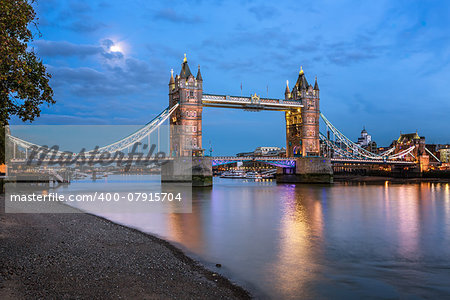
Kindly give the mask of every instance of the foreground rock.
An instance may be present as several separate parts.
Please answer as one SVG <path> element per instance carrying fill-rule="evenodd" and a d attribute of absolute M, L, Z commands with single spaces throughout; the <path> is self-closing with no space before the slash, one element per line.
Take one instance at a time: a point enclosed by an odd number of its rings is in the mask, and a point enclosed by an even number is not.
<path fill-rule="evenodd" d="M 90 299 L 101 298 L 178 299 L 215 299 L 219 298 L 234 299 L 245 299 L 250 298 L 246 291 L 232 284 L 226 279 L 207 270 L 165 241 L 88 214 L 5 214 L 2 198 L 0 220 L 0 299 L 35 298 L 86 298 Z"/>

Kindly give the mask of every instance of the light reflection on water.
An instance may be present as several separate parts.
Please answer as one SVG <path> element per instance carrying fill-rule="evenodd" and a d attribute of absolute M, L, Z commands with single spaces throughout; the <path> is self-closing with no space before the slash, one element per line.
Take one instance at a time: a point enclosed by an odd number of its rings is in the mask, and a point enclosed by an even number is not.
<path fill-rule="evenodd" d="M 243 180 L 215 179 L 213 189 L 193 189 L 192 214 L 103 214 L 109 219 L 160 236 L 173 242 L 212 268 L 215 263 L 221 263 L 224 267 L 218 270 L 249 289 L 258 297 L 283 298 L 339 298 L 354 299 L 372 297 L 391 298 L 416 296 L 421 297 L 442 298 L 450 295 L 450 205 L 449 184 L 428 183 L 401 185 L 386 183 L 380 185 L 360 184 L 306 185 L 278 185 L 273 182 L 248 182 Z M 76 190 L 77 184 L 90 185 L 95 189 L 95 183 L 75 183 L 68 188 Z"/>

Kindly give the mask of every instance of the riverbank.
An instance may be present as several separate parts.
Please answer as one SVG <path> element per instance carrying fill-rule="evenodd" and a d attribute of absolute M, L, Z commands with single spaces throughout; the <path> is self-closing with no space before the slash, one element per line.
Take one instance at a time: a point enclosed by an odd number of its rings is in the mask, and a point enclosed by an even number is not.
<path fill-rule="evenodd" d="M 419 183 L 423 182 L 438 183 L 450 183 L 450 178 L 428 178 L 424 177 L 418 178 L 398 178 L 394 177 L 376 176 L 368 176 L 358 175 L 346 174 L 344 175 L 334 175 L 334 182 L 356 182 L 379 183 L 384 183 L 387 181 L 393 183 L 403 184 L 406 183 Z"/>
<path fill-rule="evenodd" d="M 250 299 L 249 294 L 243 289 L 233 284 L 227 279 L 206 269 L 197 262 L 188 257 L 181 251 L 165 241 L 139 231 L 116 224 L 102 218 L 87 214 L 4 214 L 4 197 L 0 196 L 0 299 L 49 298 L 56 299 L 81 298 L 95 299 L 100 298 L 179 299 L 183 298 L 210 299 Z"/>

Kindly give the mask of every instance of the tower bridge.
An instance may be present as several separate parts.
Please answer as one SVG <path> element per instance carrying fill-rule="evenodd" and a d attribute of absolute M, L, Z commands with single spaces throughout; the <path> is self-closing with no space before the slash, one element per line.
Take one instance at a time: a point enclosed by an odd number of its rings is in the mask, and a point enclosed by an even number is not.
<path fill-rule="evenodd" d="M 339 131 L 320 111 L 320 91 L 316 76 L 314 85 L 308 83 L 304 70 L 300 70 L 296 81 L 291 90 L 287 81 L 283 99 L 269 98 L 262 98 L 255 94 L 248 96 L 233 96 L 203 93 L 203 80 L 199 65 L 196 76 L 191 72 L 185 55 L 179 74 L 175 75 L 172 69 L 169 84 L 169 106 L 142 128 L 134 133 L 118 141 L 100 148 L 97 152 L 111 153 L 127 149 L 149 137 L 151 133 L 168 119 L 170 124 L 170 152 L 162 171 L 162 181 L 177 181 L 177 174 L 173 174 L 177 163 L 182 164 L 186 157 L 193 158 L 192 177 L 195 185 L 212 185 L 212 166 L 239 161 L 252 160 L 263 162 L 278 167 L 277 182 L 332 182 L 332 164 L 357 165 L 368 165 L 372 164 L 400 166 L 408 167 L 416 163 L 415 150 L 420 144 L 413 144 L 408 148 L 394 147 L 380 154 L 370 152 L 356 144 Z M 202 116 L 204 107 L 241 109 L 252 111 L 259 111 L 263 110 L 284 112 L 286 127 L 286 156 L 282 158 L 278 157 L 215 157 L 205 158 L 202 143 Z M 25 158 L 31 148 L 39 146 L 14 136 L 10 134 L 9 139 L 14 145 L 14 157 L 16 147 L 24 148 Z M 326 134 L 319 133 L 319 119 L 324 121 L 326 128 Z M 403 161 L 411 155 L 415 159 Z M 63 150 L 57 153 L 64 154 Z"/>
<path fill-rule="evenodd" d="M 233 108 L 242 109 L 252 111 L 268 110 L 277 111 L 288 111 L 294 109 L 302 108 L 303 104 L 299 101 L 293 101 L 280 99 L 262 98 L 255 94 L 249 97 L 236 96 L 220 95 L 203 94 L 202 101 L 203 107 Z"/>
<path fill-rule="evenodd" d="M 172 128 L 181 126 L 187 129 L 180 132 L 172 131 L 171 136 L 171 153 L 175 156 L 202 156 L 204 151 L 202 147 L 202 119 L 203 107 L 235 108 L 249 110 L 272 110 L 285 112 L 286 128 L 286 142 L 287 156 L 307 157 L 312 156 L 320 156 L 319 127 L 320 112 L 319 105 L 319 90 L 317 76 L 313 87 L 308 82 L 302 68 L 300 71 L 296 82 L 291 92 L 287 81 L 284 99 L 261 98 L 255 94 L 249 97 L 241 97 L 209 94 L 203 93 L 203 80 L 199 65 L 196 77 L 192 73 L 185 55 L 180 73 L 175 76 L 172 69 L 169 84 L 169 107 L 179 104 L 170 121 Z"/>

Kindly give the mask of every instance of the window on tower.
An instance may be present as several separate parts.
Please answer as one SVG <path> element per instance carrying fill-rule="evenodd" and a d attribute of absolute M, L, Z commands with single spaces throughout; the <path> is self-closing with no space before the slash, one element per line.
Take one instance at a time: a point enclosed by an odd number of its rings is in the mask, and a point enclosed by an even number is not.
<path fill-rule="evenodd" d="M 192 91 L 189 92 L 190 97 L 194 97 L 194 92 Z"/>

